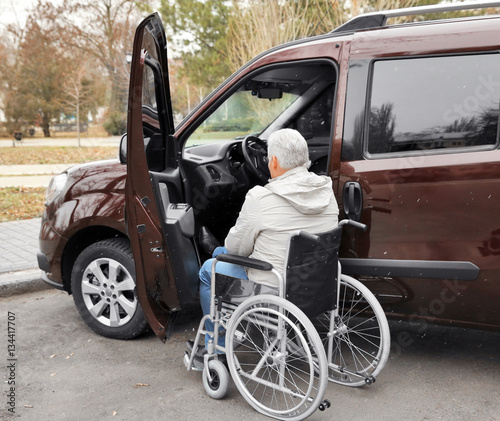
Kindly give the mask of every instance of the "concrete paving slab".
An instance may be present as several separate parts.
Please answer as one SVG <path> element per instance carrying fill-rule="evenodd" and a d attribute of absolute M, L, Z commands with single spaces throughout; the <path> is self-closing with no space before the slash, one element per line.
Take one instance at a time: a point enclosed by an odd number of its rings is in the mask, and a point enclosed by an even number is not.
<path fill-rule="evenodd" d="M 0 177 L 0 188 L 11 187 L 31 187 L 35 188 L 38 187 L 42 187 L 46 188 L 49 184 L 54 175 L 38 175 L 36 176 L 20 176 L 4 177 Z"/>
<path fill-rule="evenodd" d="M 61 138 L 54 137 L 50 138 L 26 138 L 21 141 L 16 142 L 11 139 L 4 139 L 0 140 L 0 147 L 21 147 L 44 146 L 72 146 L 77 147 L 79 146 L 78 139 L 74 138 Z M 105 146 L 118 146 L 120 142 L 121 136 L 112 136 L 108 137 L 98 137 L 80 138 L 80 146 L 84 147 Z"/>
<path fill-rule="evenodd" d="M 38 268 L 37 258 L 36 256 L 39 249 L 38 242 L 38 238 L 41 222 L 41 218 L 30 219 L 0 223 L 0 273 L 10 272 Z"/>
<path fill-rule="evenodd" d="M 0 165 L 0 176 L 10 176 L 41 175 L 53 175 L 61 173 L 75 164 L 41 164 L 37 165 Z"/>

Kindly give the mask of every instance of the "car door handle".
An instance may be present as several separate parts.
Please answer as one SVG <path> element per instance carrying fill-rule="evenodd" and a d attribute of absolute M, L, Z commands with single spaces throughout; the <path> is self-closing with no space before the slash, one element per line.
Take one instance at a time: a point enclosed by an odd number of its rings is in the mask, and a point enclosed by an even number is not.
<path fill-rule="evenodd" d="M 358 221 L 361 219 L 361 215 L 363 208 L 363 195 L 361 185 L 357 182 L 351 181 L 344 184 L 343 193 L 343 204 L 344 212 L 347 218 L 351 220 Z"/>

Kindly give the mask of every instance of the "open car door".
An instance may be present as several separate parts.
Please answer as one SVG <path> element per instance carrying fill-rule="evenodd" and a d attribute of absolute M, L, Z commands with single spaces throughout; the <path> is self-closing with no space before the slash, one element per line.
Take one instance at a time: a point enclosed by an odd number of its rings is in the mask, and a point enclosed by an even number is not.
<path fill-rule="evenodd" d="M 144 20 L 137 29 L 134 40 L 128 108 L 127 141 L 126 221 L 135 261 L 137 295 L 147 320 L 158 337 L 164 341 L 168 338 L 168 328 L 174 313 L 182 308 L 183 304 L 194 300 L 198 284 L 198 261 L 192 238 L 194 234 L 194 218 L 192 208 L 184 203 L 177 158 L 176 140 L 172 135 L 174 131 L 168 79 L 166 40 L 164 29 L 159 16 L 155 13 Z"/>

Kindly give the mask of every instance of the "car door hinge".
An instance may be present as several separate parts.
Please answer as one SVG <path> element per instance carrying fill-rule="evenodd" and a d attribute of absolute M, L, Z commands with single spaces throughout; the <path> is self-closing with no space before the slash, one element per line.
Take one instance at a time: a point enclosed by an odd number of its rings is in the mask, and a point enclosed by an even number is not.
<path fill-rule="evenodd" d="M 161 247 L 154 247 L 150 249 L 152 251 L 150 252 L 156 253 L 160 253 L 164 251 L 165 250 Z"/>

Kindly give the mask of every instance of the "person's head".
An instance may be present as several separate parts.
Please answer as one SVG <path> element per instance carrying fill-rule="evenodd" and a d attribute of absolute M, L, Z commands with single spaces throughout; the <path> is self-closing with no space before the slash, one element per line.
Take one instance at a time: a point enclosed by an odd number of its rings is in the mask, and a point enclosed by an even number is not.
<path fill-rule="evenodd" d="M 293 129 L 282 129 L 272 133 L 269 137 L 268 142 L 268 149 L 269 169 L 271 173 L 271 177 L 274 178 L 282 174 L 291 169 L 302 166 L 307 168 L 310 164 L 308 147 L 307 143 L 301 134 L 297 131 Z"/>

